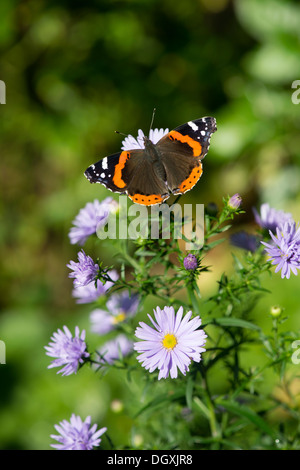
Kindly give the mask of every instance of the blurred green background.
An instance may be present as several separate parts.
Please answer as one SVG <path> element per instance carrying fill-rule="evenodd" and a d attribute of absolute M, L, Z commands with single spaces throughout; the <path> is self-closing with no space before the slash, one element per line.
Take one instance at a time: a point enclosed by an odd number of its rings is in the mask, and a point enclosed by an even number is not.
<path fill-rule="evenodd" d="M 219 129 L 212 138 L 210 151 L 204 162 L 204 174 L 199 184 L 185 196 L 184 202 L 220 203 L 227 194 L 241 193 L 246 214 L 239 218 L 239 226 L 254 231 L 252 207 L 264 202 L 292 213 L 297 222 L 300 218 L 300 105 L 292 103 L 292 82 L 300 78 L 300 6 L 298 1 L 260 0 L 186 0 L 182 3 L 171 0 L 53 0 L 0 0 L 0 79 L 6 83 L 6 104 L 0 105 L 0 181 L 1 193 L 0 258 L 1 262 L 0 297 L 0 339 L 6 342 L 7 364 L 0 367 L 0 449 L 48 449 L 54 424 L 75 412 L 85 418 L 89 413 L 100 426 L 107 426 L 116 446 L 138 445 L 139 439 L 132 411 L 139 403 L 139 396 L 134 394 L 135 384 L 128 388 L 122 375 L 110 373 L 102 380 L 87 367 L 76 376 L 62 377 L 46 369 L 49 362 L 43 350 L 53 331 L 67 323 L 72 332 L 76 324 L 87 329 L 89 345 L 97 345 L 97 339 L 89 331 L 89 306 L 77 306 L 71 295 L 72 285 L 66 264 L 77 256 L 78 247 L 69 245 L 68 233 L 73 219 L 86 202 L 111 195 L 104 187 L 89 184 L 82 174 L 88 166 L 104 156 L 118 151 L 122 139 L 114 130 L 136 135 L 139 128 L 148 131 L 153 108 L 157 108 L 154 126 L 173 128 L 187 121 L 209 115 L 216 117 Z M 294 277 L 288 281 L 276 276 L 264 282 L 273 292 L 258 303 L 255 313 L 258 324 L 269 327 L 268 312 L 270 305 L 280 303 L 290 316 L 287 328 L 299 329 L 299 280 Z M 225 243 L 212 254 L 208 263 L 215 268 L 203 279 L 202 292 L 207 296 L 216 289 L 215 281 L 221 272 L 231 266 L 229 247 Z M 107 266 L 113 263 L 113 250 L 99 247 L 97 253 Z M 111 404 L 116 398 L 132 404 L 118 415 Z M 254 354 L 248 361 L 254 363 L 258 360 Z M 103 446 L 110 447 L 103 436 Z"/>

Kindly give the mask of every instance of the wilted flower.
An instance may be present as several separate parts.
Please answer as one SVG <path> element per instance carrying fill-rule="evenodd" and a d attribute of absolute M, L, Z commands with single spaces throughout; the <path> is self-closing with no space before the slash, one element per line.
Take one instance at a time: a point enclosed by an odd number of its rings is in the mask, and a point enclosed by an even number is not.
<path fill-rule="evenodd" d="M 191 271 L 193 271 L 197 269 L 198 265 L 198 261 L 196 256 L 190 253 L 184 258 L 183 263 L 185 269 Z"/>
<path fill-rule="evenodd" d="M 78 263 L 72 261 L 66 266 L 70 269 L 74 271 L 69 274 L 69 278 L 74 278 L 74 287 L 86 286 L 89 283 L 94 281 L 98 273 L 99 269 L 98 264 L 95 264 L 91 257 L 85 254 L 84 250 L 81 250 L 78 254 Z"/>
<path fill-rule="evenodd" d="M 128 339 L 125 335 L 121 334 L 116 337 L 116 338 L 105 343 L 98 352 L 100 358 L 100 362 L 103 364 L 108 363 L 106 364 L 111 364 L 117 360 L 128 355 L 133 349 L 133 342 Z"/>
<path fill-rule="evenodd" d="M 50 437 L 59 442 L 59 444 L 51 444 L 51 447 L 60 450 L 91 450 L 99 445 L 101 441 L 100 436 L 108 429 L 105 427 L 97 431 L 97 426 L 95 423 L 91 428 L 91 418 L 89 415 L 84 421 L 78 416 L 72 414 L 70 421 L 64 420 L 57 425 L 54 426 L 59 435 L 51 435 Z"/>
<path fill-rule="evenodd" d="M 269 233 L 275 245 L 264 242 L 260 242 L 267 247 L 265 249 L 270 257 L 273 265 L 277 265 L 275 271 L 276 273 L 281 270 L 281 277 L 289 278 L 291 270 L 297 276 L 297 269 L 300 269 L 300 229 L 293 220 L 283 224 L 280 228 L 276 228 L 276 237 L 270 230 Z"/>
<path fill-rule="evenodd" d="M 87 347 L 85 341 L 85 330 L 82 330 L 81 334 L 78 326 L 75 327 L 75 334 L 74 338 L 68 328 L 64 326 L 64 332 L 60 329 L 56 332 L 54 332 L 51 338 L 52 342 L 45 346 L 46 351 L 46 355 L 56 358 L 48 367 L 49 368 L 65 366 L 56 373 L 62 373 L 62 375 L 70 375 L 77 372 L 79 365 L 83 363 L 90 355 L 87 351 Z"/>
<path fill-rule="evenodd" d="M 91 313 L 90 318 L 92 325 L 91 330 L 96 333 L 101 334 L 99 335 L 105 334 L 114 329 L 118 324 L 123 322 L 129 317 L 136 314 L 138 308 L 139 300 L 138 295 L 129 296 L 128 290 L 119 294 L 113 294 L 107 302 L 106 304 L 108 311 L 100 309 L 96 309 Z"/>
<path fill-rule="evenodd" d="M 107 273 L 113 281 L 108 281 L 103 284 L 100 280 L 97 281 L 97 285 L 95 288 L 95 283 L 94 281 L 84 286 L 80 286 L 72 290 L 72 294 L 74 298 L 77 298 L 76 303 L 90 303 L 96 301 L 100 297 L 106 294 L 109 288 L 111 288 L 116 280 L 118 279 L 118 275 L 116 271 L 112 270 Z"/>
<path fill-rule="evenodd" d="M 282 226 L 285 222 L 292 221 L 292 215 L 283 211 L 274 209 L 270 207 L 268 203 L 263 203 L 260 208 L 260 215 L 254 207 L 253 210 L 256 223 L 262 228 L 275 232 L 276 228 Z"/>
<path fill-rule="evenodd" d="M 138 135 L 136 139 L 131 135 L 129 135 L 123 140 L 121 149 L 123 150 L 141 149 L 145 148 L 144 143 L 144 137 L 145 137 L 144 133 L 140 128 L 138 131 Z M 169 129 L 159 129 L 155 128 L 157 129 L 151 129 L 149 135 L 149 139 L 155 144 L 165 135 L 169 132 Z"/>
<path fill-rule="evenodd" d="M 183 309 L 181 306 L 176 315 L 173 307 L 166 306 L 162 311 L 158 306 L 154 313 L 156 322 L 148 315 L 154 327 L 153 329 L 142 321 L 134 334 L 143 341 L 134 343 L 134 349 L 140 354 L 137 358 L 150 373 L 159 368 L 159 374 L 158 379 L 170 377 L 177 378 L 178 372 L 177 367 L 184 376 L 189 369 L 190 361 L 200 362 L 201 358 L 201 353 L 205 351 L 204 347 L 207 335 L 202 330 L 198 329 L 201 324 L 201 318 L 197 316 L 191 320 L 192 311 L 188 312 L 183 319 Z"/>
<path fill-rule="evenodd" d="M 117 210 L 118 204 L 112 197 L 108 197 L 101 202 L 96 199 L 92 202 L 87 203 L 85 207 L 81 209 L 76 217 L 73 222 L 74 227 L 70 228 L 69 236 L 71 244 L 76 244 L 83 245 L 86 241 L 89 236 L 97 232 L 98 229 L 105 226 L 107 222 L 109 216 L 111 212 Z"/>

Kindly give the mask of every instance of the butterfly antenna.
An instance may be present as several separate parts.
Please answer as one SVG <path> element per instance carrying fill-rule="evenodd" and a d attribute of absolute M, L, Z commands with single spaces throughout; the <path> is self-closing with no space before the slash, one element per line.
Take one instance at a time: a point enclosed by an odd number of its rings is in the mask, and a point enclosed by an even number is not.
<path fill-rule="evenodd" d="M 123 133 L 116 130 L 115 133 L 128 137 L 128 134 Z"/>
<path fill-rule="evenodd" d="M 149 131 L 149 135 L 150 135 L 150 131 L 152 128 L 153 123 L 156 110 L 156 108 L 153 109 L 153 110 L 151 122 Z"/>

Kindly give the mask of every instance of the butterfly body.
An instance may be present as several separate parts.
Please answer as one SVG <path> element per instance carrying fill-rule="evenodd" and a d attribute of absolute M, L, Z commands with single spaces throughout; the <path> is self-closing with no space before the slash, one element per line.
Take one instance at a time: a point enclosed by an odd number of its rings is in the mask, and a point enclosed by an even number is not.
<path fill-rule="evenodd" d="M 144 205 L 153 205 L 162 203 L 172 194 L 183 194 L 191 189 L 198 181 L 202 173 L 202 165 L 201 161 L 207 153 L 212 133 L 216 131 L 216 120 L 210 116 L 186 123 L 167 133 L 155 143 L 148 137 L 144 136 L 140 144 L 142 148 L 135 148 L 131 150 L 126 150 L 107 157 L 92 165 L 85 171 L 85 175 L 91 183 L 101 183 L 113 192 L 125 193 L 136 203 Z"/>

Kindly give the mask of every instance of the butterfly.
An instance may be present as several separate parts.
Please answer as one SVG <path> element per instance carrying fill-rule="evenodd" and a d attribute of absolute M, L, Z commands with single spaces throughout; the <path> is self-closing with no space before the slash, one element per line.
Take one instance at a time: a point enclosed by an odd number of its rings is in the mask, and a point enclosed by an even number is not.
<path fill-rule="evenodd" d="M 207 153 L 209 148 L 211 135 L 217 130 L 215 117 L 204 117 L 186 123 L 165 134 L 155 144 L 148 136 L 143 136 L 142 143 L 143 148 L 134 148 L 122 151 L 104 158 L 88 167 L 84 174 L 91 183 L 100 183 L 113 192 L 124 193 L 135 203 L 148 206 L 163 203 L 172 194 L 176 195 L 185 193 L 193 188 L 200 178 L 203 171 L 201 162 Z"/>

